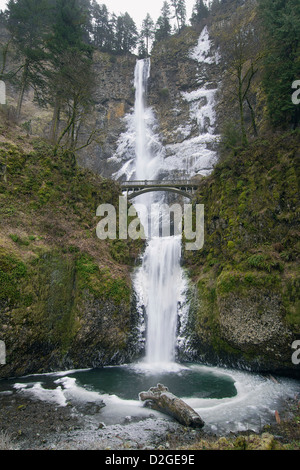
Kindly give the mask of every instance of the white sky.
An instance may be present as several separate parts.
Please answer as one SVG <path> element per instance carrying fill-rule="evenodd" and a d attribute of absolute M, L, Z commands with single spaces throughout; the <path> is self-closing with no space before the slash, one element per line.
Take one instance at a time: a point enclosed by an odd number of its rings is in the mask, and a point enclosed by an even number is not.
<path fill-rule="evenodd" d="M 161 10 L 164 0 L 150 0 L 146 2 L 142 0 L 101 0 L 97 1 L 101 4 L 105 4 L 107 7 L 110 13 L 118 14 L 128 12 L 129 14 L 134 20 L 139 30 L 142 23 L 148 12 L 155 23 L 160 14 Z M 187 20 L 190 19 L 193 7 L 196 2 L 195 0 L 186 0 Z M 7 0 L 0 0 L 0 10 L 5 8 Z"/>

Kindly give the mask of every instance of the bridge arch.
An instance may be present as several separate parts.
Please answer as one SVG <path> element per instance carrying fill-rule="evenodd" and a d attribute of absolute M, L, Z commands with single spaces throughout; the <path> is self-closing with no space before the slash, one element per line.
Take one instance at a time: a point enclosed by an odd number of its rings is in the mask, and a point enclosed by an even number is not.
<path fill-rule="evenodd" d="M 157 180 L 147 181 L 136 181 L 132 181 L 122 182 L 121 187 L 124 192 L 126 191 L 127 197 L 129 200 L 146 193 L 151 192 L 172 192 L 192 200 L 195 192 L 199 186 L 199 182 L 192 182 L 189 180 L 158 181 Z"/>
<path fill-rule="evenodd" d="M 133 191 L 133 192 L 127 195 L 127 199 L 130 200 L 134 198 L 149 192 L 153 192 L 157 191 L 162 192 L 166 191 L 167 192 L 172 192 L 178 194 L 191 200 L 192 200 L 193 196 L 193 195 L 185 191 L 184 191 L 177 188 L 164 187 L 162 186 L 158 188 L 156 187 L 151 187 L 143 189 L 137 191 Z"/>

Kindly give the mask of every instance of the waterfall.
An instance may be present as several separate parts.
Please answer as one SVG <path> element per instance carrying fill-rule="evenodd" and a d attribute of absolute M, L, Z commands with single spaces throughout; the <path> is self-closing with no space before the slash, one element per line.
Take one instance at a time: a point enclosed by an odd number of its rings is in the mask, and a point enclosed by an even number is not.
<path fill-rule="evenodd" d="M 136 93 L 135 98 L 134 121 L 136 139 L 135 150 L 135 155 L 136 179 L 145 180 L 150 179 L 151 175 L 149 172 L 149 166 L 151 162 L 151 152 L 149 148 L 149 142 L 148 131 L 146 123 L 146 113 L 147 109 L 145 105 L 145 97 L 147 89 L 147 83 L 150 76 L 150 59 L 146 59 L 137 61 L 135 73 L 135 87 Z"/>
<path fill-rule="evenodd" d="M 136 275 L 135 285 L 145 312 L 146 334 L 146 352 L 145 363 L 160 365 L 175 362 L 176 333 L 177 329 L 178 309 L 182 286 L 182 270 L 180 265 L 181 255 L 181 236 L 158 237 L 149 235 L 141 266 Z M 150 59 L 137 60 L 135 71 L 135 88 L 136 92 L 133 119 L 135 130 L 135 179 L 140 180 L 151 180 L 157 177 L 160 167 L 157 154 L 153 148 L 153 144 L 156 140 L 152 127 L 153 122 L 151 118 L 149 126 L 149 117 L 151 111 L 146 104 L 147 84 L 150 74 Z M 156 226 L 161 222 L 159 206 L 159 202 L 153 203 L 158 200 L 162 203 L 165 195 L 149 193 L 135 199 L 137 206 L 141 203 L 147 207 L 147 213 L 151 212 L 151 228 L 153 229 L 152 224 Z M 157 209 L 153 216 L 153 206 Z M 141 220 L 145 222 L 141 213 Z"/>
<path fill-rule="evenodd" d="M 218 57 L 209 38 L 208 30 L 204 27 L 197 44 L 190 52 L 190 59 L 197 62 L 199 88 L 191 92 L 181 93 L 181 100 L 188 102 L 190 117 L 173 131 L 174 143 L 163 146 L 160 140 L 158 124 L 153 111 L 147 104 L 147 90 L 151 66 L 150 58 L 137 60 L 134 74 L 135 102 L 133 112 L 125 116 L 126 130 L 118 139 L 116 152 L 111 159 L 120 169 L 112 176 L 116 179 L 137 180 L 149 180 L 173 177 L 174 173 L 184 172 L 192 176 L 210 174 L 216 159 L 215 146 L 219 136 L 215 133 L 216 120 L 214 104 L 217 85 L 209 81 L 211 67 L 218 63 Z M 138 306 L 143 322 L 140 329 L 141 339 L 146 341 L 145 363 L 150 364 L 174 364 L 176 349 L 189 351 L 189 341 L 185 334 L 188 315 L 188 307 L 186 298 L 187 282 L 180 264 L 181 258 L 181 236 L 158 237 L 158 229 L 163 218 L 158 211 L 153 218 L 152 206 L 162 204 L 165 200 L 165 193 L 147 193 L 134 199 L 134 204 L 144 227 L 147 238 L 147 243 L 141 266 L 136 272 L 133 282 L 138 301 Z M 175 99 L 173 113 L 177 113 L 177 103 Z M 151 214 L 151 228 L 149 222 L 149 214 Z M 146 211 L 141 210 L 139 206 L 145 207 Z"/>
<path fill-rule="evenodd" d="M 146 363 L 163 364 L 175 362 L 176 331 L 177 329 L 178 307 L 182 274 L 180 265 L 181 251 L 181 241 L 179 237 L 150 238 L 143 260 L 142 273 L 148 293 L 147 306 L 146 304 L 147 322 Z"/>

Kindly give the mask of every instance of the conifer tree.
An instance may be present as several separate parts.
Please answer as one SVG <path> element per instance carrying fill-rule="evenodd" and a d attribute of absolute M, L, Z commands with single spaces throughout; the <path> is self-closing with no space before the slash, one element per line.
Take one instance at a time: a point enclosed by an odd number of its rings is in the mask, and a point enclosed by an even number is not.
<path fill-rule="evenodd" d="M 48 93 L 47 100 L 54 108 L 51 131 L 51 138 L 58 146 L 64 140 L 69 149 L 75 149 L 82 120 L 91 102 L 91 96 L 93 83 L 91 70 L 92 66 L 92 47 L 86 43 L 87 13 L 78 0 L 56 0 L 56 6 L 52 32 L 47 42 L 48 54 L 48 68 L 46 72 L 48 83 Z M 58 136 L 59 125 L 63 116 L 63 126 Z"/>
<path fill-rule="evenodd" d="M 20 68 L 21 74 L 18 81 L 19 87 L 19 96 L 17 106 L 17 119 L 20 115 L 25 91 L 30 87 L 34 88 L 37 96 L 44 85 L 43 74 L 43 69 L 47 56 L 45 46 L 45 39 L 51 26 L 54 4 L 54 0 L 10 0 L 8 4 L 8 18 L 7 25 L 10 32 L 13 43 L 23 63 Z"/>
<path fill-rule="evenodd" d="M 149 53 L 149 49 L 150 41 L 153 39 L 154 35 L 154 23 L 149 13 L 147 13 L 146 18 L 143 20 L 141 32 L 141 36 L 145 41 L 145 46 L 146 54 L 148 57 Z"/>
<path fill-rule="evenodd" d="M 193 8 L 193 10 L 191 18 L 191 24 L 194 26 L 200 23 L 203 19 L 207 18 L 207 17 L 209 13 L 208 7 L 205 5 L 203 0 L 196 0 L 196 2 Z"/>
<path fill-rule="evenodd" d="M 156 24 L 155 33 L 155 40 L 158 41 L 165 39 L 170 35 L 171 31 L 171 27 L 170 18 L 171 16 L 170 9 L 169 5 L 167 1 L 164 1 L 163 6 L 161 10 L 161 14 L 158 19 Z"/>
<path fill-rule="evenodd" d="M 300 4 L 299 0 L 259 0 L 259 9 L 263 23 L 263 29 L 265 32 L 265 56 L 264 65 L 265 69 L 264 86 L 267 97 L 268 110 L 271 122 L 274 126 L 286 126 L 293 125 L 295 128 L 300 122 L 300 106 L 293 103 L 291 98 L 292 92 L 292 83 L 296 80 L 300 79 Z"/>
<path fill-rule="evenodd" d="M 104 3 L 100 5 L 96 0 L 93 0 L 92 7 L 93 27 L 92 25 L 93 45 L 99 49 L 104 51 L 108 51 L 111 49 L 113 32 L 112 25 L 107 7 Z"/>
<path fill-rule="evenodd" d="M 185 0 L 171 0 L 171 5 L 173 6 L 174 10 L 174 18 L 176 18 L 177 26 L 177 30 L 179 31 L 185 26 L 186 20 L 186 7 Z"/>
<path fill-rule="evenodd" d="M 7 15 L 3 12 L 1 10 L 0 15 L 0 81 L 6 79 L 6 76 L 5 71 L 7 63 L 7 59 L 11 43 L 11 38 L 9 33 L 7 30 Z"/>
<path fill-rule="evenodd" d="M 255 135 L 257 131 L 255 116 L 255 110 L 250 100 L 251 87 L 255 76 L 259 69 L 259 64 L 263 55 L 259 46 L 259 37 L 253 27 L 253 18 L 251 19 L 250 11 L 256 11 L 251 9 L 251 5 L 249 5 L 249 11 L 247 15 L 245 8 L 238 8 L 232 16 L 231 20 L 214 35 L 219 43 L 222 59 L 226 68 L 226 73 L 231 76 L 232 88 L 232 93 L 236 100 L 238 105 L 240 123 L 241 141 L 243 146 L 248 145 L 248 139 L 245 118 L 246 108 L 250 111 L 252 126 Z"/>
<path fill-rule="evenodd" d="M 134 49 L 137 44 L 138 38 L 138 34 L 136 26 L 134 21 L 127 12 L 117 17 L 116 30 L 116 51 L 124 54 L 128 53 L 133 49 Z"/>

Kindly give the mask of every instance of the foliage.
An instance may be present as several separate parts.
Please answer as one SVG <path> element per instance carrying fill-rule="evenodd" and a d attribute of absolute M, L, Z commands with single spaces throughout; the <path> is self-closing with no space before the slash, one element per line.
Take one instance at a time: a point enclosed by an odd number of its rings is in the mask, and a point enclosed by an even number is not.
<path fill-rule="evenodd" d="M 164 1 L 163 6 L 161 10 L 161 14 L 158 19 L 156 23 L 155 34 L 155 41 L 160 41 L 165 39 L 168 38 L 171 33 L 171 29 L 170 16 L 171 16 L 170 9 L 169 5 L 167 1 Z"/>
<path fill-rule="evenodd" d="M 177 25 L 177 31 L 180 31 L 186 24 L 186 7 L 185 0 L 170 0 L 171 6 L 173 7 L 174 11 L 174 18 L 176 19 Z"/>
<path fill-rule="evenodd" d="M 93 0 L 92 5 L 92 9 L 93 25 L 91 29 L 93 37 L 93 45 L 98 49 L 107 52 L 113 50 L 114 46 L 114 29 L 115 23 L 113 18 L 110 18 L 109 12 L 107 6 L 104 4 L 100 4 L 95 0 Z"/>
<path fill-rule="evenodd" d="M 19 1 L 10 0 L 8 4 L 8 14 L 7 27 L 10 32 L 12 40 L 23 62 L 20 68 L 21 74 L 19 80 L 19 86 L 20 90 L 17 108 L 17 117 L 20 116 L 24 93 L 29 86 L 35 89 L 38 97 L 40 91 L 44 85 L 44 81 L 43 72 L 46 58 L 45 43 L 45 37 L 49 34 L 52 3 L 50 0 L 17 0 Z"/>
<path fill-rule="evenodd" d="M 262 58 L 262 54 L 259 42 L 260 33 L 258 24 L 255 20 L 256 11 L 250 5 L 249 8 L 245 6 L 238 8 L 232 15 L 231 19 L 220 29 L 215 28 L 215 38 L 221 51 L 222 59 L 226 65 L 226 72 L 230 76 L 232 84 L 232 91 L 234 98 L 238 105 L 239 113 L 241 141 L 243 146 L 247 145 L 248 141 L 247 131 L 245 121 L 246 108 L 250 110 L 253 132 L 256 136 L 257 130 L 254 105 L 251 102 L 251 89 L 254 78 L 258 71 L 260 62 Z"/>
<path fill-rule="evenodd" d="M 205 5 L 203 0 L 196 0 L 196 2 L 193 8 L 193 10 L 192 15 L 190 20 L 192 25 L 195 26 L 200 23 L 201 23 L 201 21 L 208 17 L 209 13 L 209 8 Z"/>
<path fill-rule="evenodd" d="M 137 42 L 138 35 L 136 26 L 133 20 L 127 12 L 125 14 L 121 14 L 117 19 L 116 26 L 116 51 L 119 53 L 129 53 L 136 46 Z"/>
<path fill-rule="evenodd" d="M 232 152 L 226 159 L 217 165 L 212 175 L 204 180 L 200 187 L 197 200 L 205 205 L 205 241 L 203 250 L 193 254 L 185 253 L 186 265 L 190 267 L 196 279 L 207 276 L 210 288 L 216 287 L 219 297 L 235 291 L 242 295 L 246 295 L 250 287 L 257 289 L 275 290 L 282 298 L 286 321 L 298 331 L 299 327 L 299 294 L 297 288 L 299 281 L 298 267 L 299 255 L 299 241 L 297 229 L 299 214 L 297 210 L 299 163 L 298 153 L 299 143 L 299 133 L 295 131 L 268 141 L 258 141 L 249 145 L 249 150 Z"/>
<path fill-rule="evenodd" d="M 272 123 L 275 127 L 282 127 L 292 125 L 295 129 L 300 121 L 300 104 L 297 105 L 293 103 L 291 98 L 292 92 L 292 83 L 296 80 L 300 78 L 300 5 L 298 0 L 259 0 L 259 11 L 262 19 L 264 32 L 264 47 L 266 51 L 264 63 L 265 68 L 264 85 L 265 91 L 267 96 L 269 116 Z"/>
<path fill-rule="evenodd" d="M 140 37 L 145 40 L 145 46 L 146 54 L 148 57 L 149 53 L 149 47 L 151 39 L 154 37 L 154 23 L 151 17 L 148 12 L 147 17 L 143 20 L 142 27 Z"/>
<path fill-rule="evenodd" d="M 120 245 L 111 246 L 109 241 L 100 241 L 96 236 L 97 217 L 96 210 L 99 204 L 108 203 L 117 204 L 120 194 L 119 185 L 71 164 L 72 158 L 69 152 L 59 152 L 54 156 L 52 147 L 43 141 L 25 138 L 26 153 L 21 146 L 8 143 L 0 143 L 0 164 L 5 160 L 7 165 L 7 179 L 0 178 L 0 322 L 9 327 L 1 332 L 1 339 L 5 340 L 9 353 L 8 362 L 17 374 L 17 365 L 23 371 L 28 367 L 48 367 L 49 356 L 60 361 L 73 345 L 75 349 L 74 342 L 82 322 L 96 323 L 94 342 L 103 346 L 109 336 L 110 343 L 105 351 L 108 356 L 125 347 L 129 326 L 131 294 L 130 281 L 130 269 L 138 255 L 137 248 L 130 241 L 122 240 Z M 101 328 L 97 323 L 105 307 L 109 303 L 108 323 Z M 38 351 L 43 351 L 42 357 L 37 359 Z M 24 353 L 29 356 L 24 362 Z"/>

